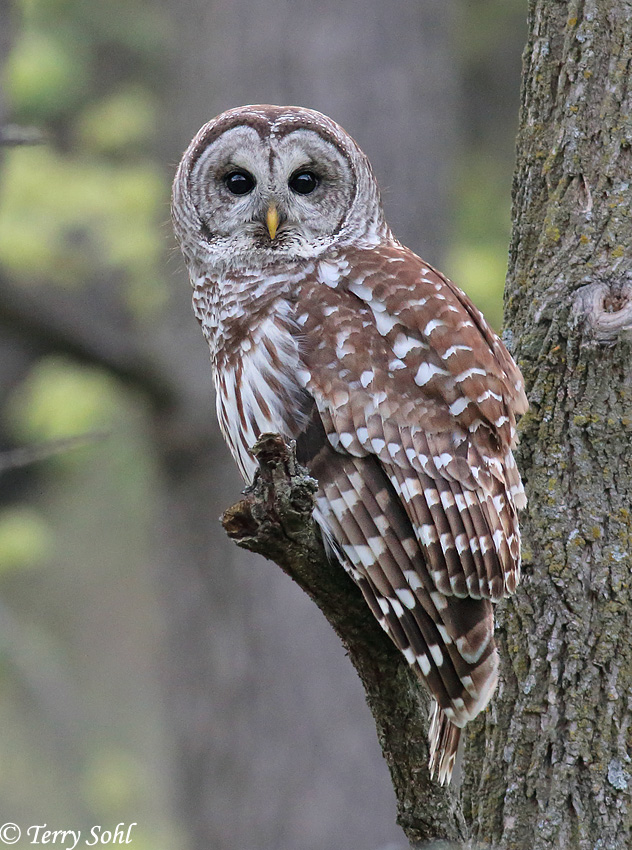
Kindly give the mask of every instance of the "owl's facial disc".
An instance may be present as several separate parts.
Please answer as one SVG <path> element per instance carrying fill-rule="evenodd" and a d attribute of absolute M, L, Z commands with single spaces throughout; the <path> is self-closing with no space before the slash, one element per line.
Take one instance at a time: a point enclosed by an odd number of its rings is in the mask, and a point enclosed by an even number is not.
<path fill-rule="evenodd" d="M 193 165 L 189 184 L 192 198 L 201 223 L 201 235 L 223 261 L 240 265 L 299 258 L 313 258 L 320 255 L 334 243 L 353 202 L 355 191 L 354 171 L 349 157 L 333 142 L 314 130 L 301 128 L 262 136 L 256 129 L 243 124 L 226 130 L 208 145 Z"/>

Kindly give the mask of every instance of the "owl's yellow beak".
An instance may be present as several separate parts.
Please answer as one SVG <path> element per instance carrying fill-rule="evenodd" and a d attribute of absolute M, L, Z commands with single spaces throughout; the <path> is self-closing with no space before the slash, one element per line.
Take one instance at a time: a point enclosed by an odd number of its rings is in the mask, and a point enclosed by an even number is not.
<path fill-rule="evenodd" d="M 266 215 L 266 224 L 271 240 L 274 240 L 278 229 L 279 221 L 279 216 L 276 205 L 274 203 L 270 203 Z"/>

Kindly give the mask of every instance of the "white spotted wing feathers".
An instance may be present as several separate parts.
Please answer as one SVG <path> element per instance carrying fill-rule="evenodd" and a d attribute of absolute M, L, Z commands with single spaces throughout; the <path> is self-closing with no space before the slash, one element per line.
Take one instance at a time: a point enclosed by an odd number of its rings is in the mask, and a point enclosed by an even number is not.
<path fill-rule="evenodd" d="M 468 299 L 447 280 L 397 243 L 371 252 L 358 252 L 352 264 L 348 253 L 336 282 L 330 264 L 301 288 L 300 311 L 307 392 L 315 399 L 330 449 L 315 460 L 313 470 L 320 483 L 318 507 L 377 618 L 429 686 L 439 705 L 433 725 L 433 765 L 443 781 L 450 777 L 460 728 L 486 706 L 496 684 L 498 661 L 494 644 L 492 602 L 513 591 L 519 578 L 520 548 L 517 511 L 526 501 L 511 449 L 515 441 L 515 416 L 527 408 L 520 374 L 503 346 Z"/>

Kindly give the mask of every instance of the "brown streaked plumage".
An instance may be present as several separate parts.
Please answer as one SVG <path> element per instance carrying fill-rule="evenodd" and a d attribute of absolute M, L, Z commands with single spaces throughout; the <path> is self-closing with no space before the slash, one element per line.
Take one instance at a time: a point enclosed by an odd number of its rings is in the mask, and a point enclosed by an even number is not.
<path fill-rule="evenodd" d="M 498 657 L 493 638 L 493 602 L 514 591 L 520 575 L 520 545 L 517 512 L 526 502 L 512 452 L 516 439 L 515 418 L 528 407 L 519 369 L 480 313 L 458 288 L 397 241 L 386 226 L 371 165 L 352 139 L 330 119 L 307 109 L 262 105 L 231 110 L 206 124 L 183 156 L 174 184 L 172 217 L 193 283 L 195 312 L 210 346 L 220 427 L 246 481 L 251 480 L 256 465 L 249 450 L 261 432 L 271 431 L 296 439 L 299 456 L 319 482 L 315 516 L 334 553 L 360 587 L 373 613 L 437 700 L 430 731 L 430 767 L 442 783 L 450 780 L 462 727 L 488 704 L 497 682 Z"/>

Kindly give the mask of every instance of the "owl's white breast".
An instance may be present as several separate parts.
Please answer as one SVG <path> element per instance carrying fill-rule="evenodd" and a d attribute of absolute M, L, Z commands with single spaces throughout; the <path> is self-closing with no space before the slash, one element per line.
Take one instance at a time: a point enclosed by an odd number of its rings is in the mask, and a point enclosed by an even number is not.
<path fill-rule="evenodd" d="M 300 330 L 296 322 L 296 308 L 291 297 L 292 288 L 296 286 L 299 276 L 278 275 L 263 279 L 225 280 L 219 279 L 210 284 L 207 278 L 194 280 L 194 310 L 209 344 L 216 394 L 217 416 L 222 433 L 244 479 L 251 483 L 257 465 L 249 451 L 261 433 L 272 432 L 293 439 L 307 420 L 304 369 L 300 353 Z"/>

